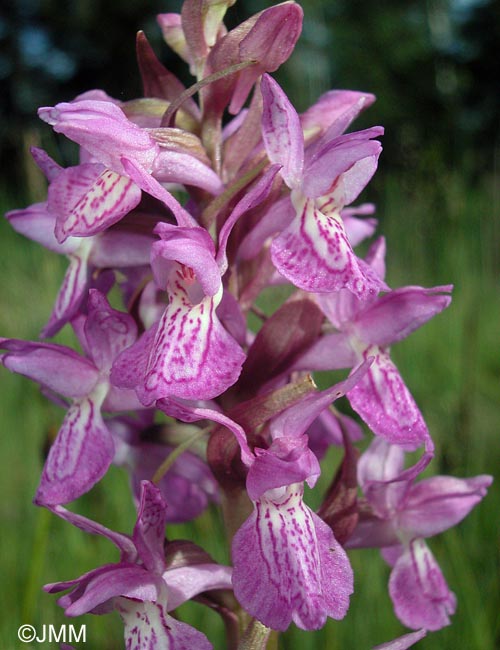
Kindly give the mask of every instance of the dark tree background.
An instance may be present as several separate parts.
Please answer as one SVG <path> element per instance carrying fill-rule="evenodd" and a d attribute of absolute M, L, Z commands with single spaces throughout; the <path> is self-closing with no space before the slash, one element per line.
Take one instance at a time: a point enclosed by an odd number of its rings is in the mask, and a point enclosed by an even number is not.
<path fill-rule="evenodd" d="M 374 92 L 379 100 L 357 125 L 384 124 L 390 137 L 384 139 L 385 152 L 382 165 L 386 168 L 409 169 L 413 174 L 432 175 L 439 166 L 458 167 L 472 179 L 493 168 L 499 145 L 498 119 L 500 64 L 500 3 L 486 0 L 380 0 L 374 4 L 359 0 L 304 0 L 305 13 L 304 32 L 291 61 L 277 75 L 300 110 L 304 109 L 321 93 L 331 88 L 351 88 Z M 118 99 L 129 99 L 141 95 L 140 81 L 135 60 L 135 32 L 143 28 L 164 64 L 189 83 L 186 67 L 164 44 L 154 16 L 159 12 L 180 11 L 181 0 L 93 0 L 6 0 L 0 11 L 0 146 L 3 181 L 21 192 L 28 144 L 46 139 L 48 129 L 37 122 L 36 107 L 72 99 L 75 95 L 92 88 L 102 88 Z M 272 3 L 261 0 L 240 0 L 229 11 L 227 22 L 230 26 Z"/>

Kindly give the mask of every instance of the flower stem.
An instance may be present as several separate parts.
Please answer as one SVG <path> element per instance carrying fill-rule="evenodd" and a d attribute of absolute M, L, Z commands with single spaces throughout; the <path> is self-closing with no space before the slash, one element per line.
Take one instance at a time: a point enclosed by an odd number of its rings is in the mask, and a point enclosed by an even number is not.
<path fill-rule="evenodd" d="M 211 428 L 205 428 L 198 431 L 176 447 L 165 459 L 157 469 L 153 475 L 152 482 L 157 485 L 163 477 L 168 471 L 180 455 L 187 450 L 203 437 L 207 435 L 210 429 Z"/>

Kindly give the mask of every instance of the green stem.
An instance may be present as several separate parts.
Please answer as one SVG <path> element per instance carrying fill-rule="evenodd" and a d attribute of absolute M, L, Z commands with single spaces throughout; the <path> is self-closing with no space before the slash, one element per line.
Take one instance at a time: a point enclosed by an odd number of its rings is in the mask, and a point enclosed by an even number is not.
<path fill-rule="evenodd" d="M 187 440 L 176 447 L 165 459 L 157 469 L 153 476 L 152 481 L 154 484 L 158 484 L 163 477 L 168 471 L 179 456 L 187 450 L 199 440 L 208 434 L 209 428 L 205 428 L 198 431 L 187 439 Z"/>
<path fill-rule="evenodd" d="M 204 86 L 236 73 L 257 63 L 258 61 L 250 60 L 235 64 L 230 66 L 222 70 L 216 72 L 206 77 L 188 88 L 179 95 L 169 106 L 165 112 L 162 119 L 161 126 L 166 127 L 172 126 L 175 114 L 182 104 L 190 97 L 201 90 Z"/>
<path fill-rule="evenodd" d="M 202 213 L 200 221 L 205 227 L 209 227 L 215 219 L 222 208 L 231 201 L 234 196 L 250 183 L 259 175 L 269 162 L 265 156 L 258 164 L 236 180 L 219 195 L 213 200 L 209 204 Z"/>
<path fill-rule="evenodd" d="M 32 552 L 30 558 L 30 570 L 26 584 L 22 608 L 22 615 L 21 620 L 30 623 L 34 623 L 34 618 L 36 609 L 36 602 L 42 580 L 42 576 L 45 560 L 50 528 L 51 519 L 51 515 L 50 511 L 44 508 L 39 508 L 37 514 L 36 526 L 33 539 Z"/>
<path fill-rule="evenodd" d="M 242 637 L 238 646 L 238 650 L 274 650 L 277 646 L 277 642 L 278 634 L 255 619 L 253 619 L 247 627 L 243 636 Z"/>

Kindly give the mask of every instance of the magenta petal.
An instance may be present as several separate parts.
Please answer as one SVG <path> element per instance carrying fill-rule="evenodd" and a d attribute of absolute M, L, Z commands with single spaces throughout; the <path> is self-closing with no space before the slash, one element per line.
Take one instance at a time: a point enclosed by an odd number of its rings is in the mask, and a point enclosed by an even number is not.
<path fill-rule="evenodd" d="M 78 528 L 90 534 L 103 536 L 110 540 L 121 552 L 121 561 L 134 562 L 137 557 L 137 552 L 135 546 L 130 537 L 124 534 L 113 531 L 102 525 L 81 515 L 74 513 L 59 505 L 50 507 L 50 510 L 63 519 Z M 62 587 L 59 591 L 68 587 Z M 55 592 L 55 589 L 50 590 Z"/>
<path fill-rule="evenodd" d="M 191 227 L 197 225 L 192 216 L 184 209 L 173 195 L 169 192 L 154 178 L 142 167 L 132 160 L 122 156 L 121 163 L 126 173 L 141 189 L 165 204 L 172 212 L 179 226 Z"/>
<path fill-rule="evenodd" d="M 201 285 L 204 295 L 213 296 L 221 289 L 221 275 L 220 270 L 214 258 L 214 245 L 207 231 L 202 228 L 185 228 L 163 223 L 159 223 L 154 232 L 162 238 L 153 244 L 151 255 L 151 265 L 158 288 L 165 289 L 171 293 L 181 293 L 191 297 L 197 281 Z"/>
<path fill-rule="evenodd" d="M 348 170 L 341 176 L 339 184 L 341 188 L 343 197 L 342 202 L 344 206 L 349 205 L 356 200 L 373 176 L 377 169 L 378 163 L 378 159 L 382 150 L 381 146 L 371 148 L 372 154 L 365 157 L 358 161 Z M 376 140 L 374 144 L 379 144 Z"/>
<path fill-rule="evenodd" d="M 208 564 L 198 564 L 194 566 L 186 566 L 173 569 L 168 569 L 164 572 L 163 577 L 168 586 L 168 610 L 172 611 L 188 600 L 203 592 L 218 589 L 232 589 L 232 568 L 227 566 L 206 563 Z"/>
<path fill-rule="evenodd" d="M 349 205 L 357 197 L 376 171 L 378 159 L 382 149 L 381 145 L 377 140 L 361 139 L 350 140 L 353 133 L 339 138 L 319 152 L 314 159 L 310 161 L 305 170 L 302 185 L 304 193 L 310 198 L 322 197 L 333 190 L 337 180 L 344 185 L 339 208 Z"/>
<path fill-rule="evenodd" d="M 307 436 L 303 435 L 298 437 L 282 437 L 275 440 L 268 449 L 255 448 L 255 459 L 248 472 L 246 486 L 249 497 L 254 501 L 258 499 L 268 490 L 302 482 L 309 479 L 315 482 L 321 471 L 317 458 L 308 447 Z"/>
<path fill-rule="evenodd" d="M 378 517 L 390 519 L 400 507 L 410 486 L 410 480 L 400 479 L 404 471 L 405 454 L 401 446 L 389 444 L 384 438 L 375 437 L 368 448 L 362 455 L 358 462 L 358 482 L 371 506 L 374 512 Z M 373 522 L 368 521 L 364 527 L 371 526 Z"/>
<path fill-rule="evenodd" d="M 229 107 L 229 112 L 234 115 L 240 111 L 253 85 L 264 71 L 271 72 L 277 70 L 282 63 L 288 59 L 300 34 L 302 26 L 303 10 L 296 2 L 284 2 L 274 6 L 270 7 L 256 15 L 257 19 L 254 23 L 252 17 L 230 33 L 237 34 L 239 56 L 241 61 L 255 61 L 259 64 L 242 70 L 238 76 Z M 242 38 L 238 34 L 241 27 L 246 23 L 251 25 L 249 32 Z"/>
<path fill-rule="evenodd" d="M 298 360 L 293 366 L 293 370 L 303 370 L 307 371 L 316 370 L 330 370 L 346 368 L 350 368 L 356 365 L 357 361 L 357 355 L 352 349 L 348 336 L 343 333 L 325 334 L 315 342 Z"/>
<path fill-rule="evenodd" d="M 391 573 L 389 584 L 389 591 L 394 607 L 396 615 L 403 624 L 412 629 L 416 630 L 423 628 L 433 631 L 450 624 L 449 616 L 455 612 L 456 604 L 456 599 L 454 595 L 449 589 L 438 565 L 430 550 L 422 539 L 415 539 L 397 561 Z"/>
<path fill-rule="evenodd" d="M 301 116 L 301 121 L 304 131 L 315 131 L 324 132 L 328 131 L 328 137 L 334 137 L 340 135 L 357 116 L 360 112 L 371 105 L 375 100 L 375 96 L 369 93 L 346 90 L 333 90 L 325 93 L 308 109 Z"/>
<path fill-rule="evenodd" d="M 112 229 L 104 232 L 94 239 L 90 259 L 91 263 L 95 266 L 99 268 L 119 267 L 123 268 L 149 265 L 151 247 L 155 239 L 152 234 L 127 232 L 116 229 Z"/>
<path fill-rule="evenodd" d="M 224 291 L 221 302 L 217 308 L 216 313 L 224 327 L 242 347 L 247 344 L 247 322 L 240 303 L 229 291 Z"/>
<path fill-rule="evenodd" d="M 187 399 L 211 399 L 222 393 L 238 379 L 245 356 L 243 350 L 221 325 L 215 313 L 215 299 L 206 298 L 196 305 L 186 305 L 180 300 L 173 301 L 168 305 L 160 322 L 151 352 L 143 386 L 138 386 L 138 396 L 145 405 L 152 404 L 155 400 L 171 396 Z"/>
<path fill-rule="evenodd" d="M 47 207 L 47 203 L 36 203 L 24 209 L 10 211 L 5 215 L 15 231 L 42 245 L 50 250 L 60 254 L 69 254 L 74 252 L 78 247 L 80 243 L 78 240 L 70 239 L 61 244 L 57 240 L 54 233 L 55 223 L 55 216 L 48 211 Z"/>
<path fill-rule="evenodd" d="M 382 235 L 371 245 L 365 258 L 366 263 L 368 263 L 373 270 L 382 280 L 385 279 L 386 269 L 385 259 L 386 251 L 386 243 L 385 239 Z"/>
<path fill-rule="evenodd" d="M 302 501 L 302 486 L 296 485 L 280 491 L 281 497 L 274 490 L 256 503 L 254 512 L 237 532 L 233 540 L 232 552 L 234 564 L 233 581 L 235 596 L 246 610 L 267 626 L 277 630 L 286 630 L 292 620 L 300 627 L 307 630 L 318 629 L 323 626 L 328 616 L 339 620 L 345 616 L 349 603 L 349 597 L 353 590 L 353 575 L 347 556 L 342 548 L 336 541 L 330 528 L 311 511 Z"/>
<path fill-rule="evenodd" d="M 49 182 L 51 182 L 62 172 L 64 168 L 54 161 L 43 149 L 35 147 L 31 147 L 30 152 L 34 161 L 44 174 Z"/>
<path fill-rule="evenodd" d="M 167 523 L 182 523 L 194 519 L 204 511 L 210 502 L 218 500 L 218 486 L 206 463 L 196 455 L 186 451 L 176 460 L 158 484 L 163 496 L 168 503 L 166 514 Z M 135 500 L 139 501 L 141 480 L 152 478 L 155 472 L 166 457 L 172 451 L 171 447 L 160 444 L 142 442 L 129 446 L 121 440 L 122 446 L 114 462 L 127 468 L 131 475 L 131 482 Z"/>
<path fill-rule="evenodd" d="M 175 619 L 168 615 L 165 607 L 161 601 L 155 602 L 141 602 L 120 598 L 115 605 L 125 623 L 125 642 L 127 650 L 211 650 L 212 646 L 205 635 L 190 626 Z"/>
<path fill-rule="evenodd" d="M 183 184 L 201 188 L 213 194 L 217 194 L 221 192 L 223 188 L 221 180 L 213 170 L 195 157 L 183 152 L 170 151 L 161 151 L 154 164 L 153 173 L 154 178 L 161 182 L 167 182 Z"/>
<path fill-rule="evenodd" d="M 36 495 L 35 502 L 41 505 L 56 505 L 66 503 L 75 499 L 89 490 L 100 480 L 107 470 L 114 456 L 114 444 L 111 434 L 105 424 L 99 410 L 102 397 L 96 399 L 88 398 L 75 403 L 70 407 L 55 441 L 50 450 Z"/>
<path fill-rule="evenodd" d="M 41 119 L 53 126 L 55 132 L 61 133 L 87 150 L 95 159 L 106 167 L 122 173 L 121 157 L 127 157 L 150 172 L 155 158 L 159 150 L 158 146 L 146 131 L 128 120 L 123 111 L 114 102 L 91 99 L 83 99 L 67 103 L 60 103 L 53 107 L 43 107 L 38 110 L 38 114 Z"/>
<path fill-rule="evenodd" d="M 331 387 L 323 391 L 317 391 L 310 393 L 298 402 L 285 410 L 271 421 L 271 433 L 274 440 L 282 436 L 291 437 L 297 437 L 304 433 L 307 429 L 322 412 L 332 404 L 332 402 L 346 394 L 357 383 L 367 370 L 369 366 L 369 362 L 365 362 L 354 370 L 347 379 L 337 383 Z"/>
<path fill-rule="evenodd" d="M 80 585 L 71 593 L 60 599 L 59 604 L 65 607 L 66 616 L 78 616 L 90 612 L 103 605 L 112 598 L 123 596 L 140 599 L 155 599 L 163 587 L 161 579 L 138 565 L 121 563 L 107 566 L 108 571 L 97 570 L 88 574 L 86 583 L 80 579 Z"/>
<path fill-rule="evenodd" d="M 51 184 L 48 191 L 48 210 L 57 216 L 55 232 L 58 241 L 63 242 L 70 236 L 89 236 L 104 230 L 121 219 L 126 214 L 137 206 L 141 198 L 141 191 L 137 185 L 128 178 L 106 168 L 100 164 L 88 163 L 63 170 Z"/>
<path fill-rule="evenodd" d="M 363 548 L 383 548 L 392 545 L 391 548 L 399 542 L 399 539 L 393 525 L 390 521 L 379 519 L 377 516 L 360 513 L 359 519 L 354 530 L 348 539 L 345 545 L 346 549 Z"/>
<path fill-rule="evenodd" d="M 409 531 L 420 537 L 430 537 L 444 531 L 460 522 L 484 497 L 487 489 L 494 479 L 490 476 L 482 475 L 467 479 L 462 479 L 449 476 L 436 476 L 421 481 L 412 486 L 405 500 L 404 510 L 400 513 L 399 524 L 402 530 Z"/>
<path fill-rule="evenodd" d="M 88 315 L 84 328 L 88 346 L 94 362 L 101 371 L 109 370 L 114 360 L 120 352 L 133 344 L 137 335 L 137 327 L 132 317 L 125 313 L 112 309 L 106 297 L 96 289 L 90 289 L 88 303 Z"/>
<path fill-rule="evenodd" d="M 164 411 L 168 415 L 186 422 L 192 422 L 206 419 L 221 424 L 230 430 L 237 440 L 241 450 L 241 457 L 246 466 L 250 466 L 254 460 L 254 456 L 249 447 L 243 428 L 224 414 L 210 408 L 200 407 L 178 399 L 173 398 L 158 400 L 157 407 Z"/>
<path fill-rule="evenodd" d="M 79 597 L 84 591 L 85 585 L 96 576 L 107 572 L 111 569 L 113 570 L 117 568 L 117 563 L 111 563 L 89 571 L 77 578 L 71 580 L 45 584 L 42 589 L 48 593 L 58 593 L 76 587 L 72 592 L 61 597 L 57 602 L 61 607 L 65 608 Z M 63 514 L 74 514 L 64 508 L 57 506 L 49 509 L 59 515 Z M 125 562 L 120 562 L 122 568 L 124 565 L 131 566 L 131 563 Z M 82 531 L 87 529 L 82 527 Z M 69 518 L 63 517 L 69 521 Z"/>
<path fill-rule="evenodd" d="M 415 632 L 403 635 L 391 641 L 380 644 L 374 647 L 372 650 L 406 650 L 420 640 L 426 636 L 427 632 L 424 628 Z"/>
<path fill-rule="evenodd" d="M 76 313 L 84 297 L 88 285 L 89 279 L 88 257 L 90 253 L 92 244 L 90 239 L 84 242 L 75 253 L 69 256 L 70 263 L 67 270 L 57 297 L 50 317 L 48 322 L 43 329 L 41 335 L 43 337 L 50 337 L 55 335 Z"/>
<path fill-rule="evenodd" d="M 0 348 L 7 351 L 0 354 L 0 362 L 8 369 L 28 377 L 53 391 L 66 397 L 79 398 L 88 394 L 94 387 L 98 379 L 98 370 L 90 361 L 79 355 L 70 348 L 57 344 L 38 343 L 16 339 L 0 339 Z"/>
<path fill-rule="evenodd" d="M 323 293 L 331 292 L 346 288 L 359 298 L 364 299 L 379 291 L 381 282 L 369 268 L 355 255 L 349 242 L 340 216 L 334 212 L 326 216 L 317 207 L 315 201 L 297 198 L 297 216 L 286 230 L 274 239 L 271 248 L 272 259 L 279 272 L 298 287 L 308 291 Z"/>
<path fill-rule="evenodd" d="M 307 433 L 309 440 L 309 446 L 320 461 L 328 449 L 332 445 L 343 447 L 343 437 L 342 430 L 346 431 L 351 441 L 357 441 L 363 438 L 363 429 L 355 420 L 338 412 L 334 412 L 328 408 L 322 412 L 311 426 L 307 429 Z"/>
<path fill-rule="evenodd" d="M 286 184 L 291 188 L 296 188 L 300 187 L 304 158 L 304 141 L 301 124 L 298 115 L 286 95 L 274 79 L 268 75 L 263 75 L 261 83 L 261 90 L 263 99 L 262 134 L 268 157 L 271 162 L 282 165 L 281 174 Z"/>
<path fill-rule="evenodd" d="M 444 310 L 451 303 L 451 297 L 443 294 L 451 291 L 452 285 L 431 288 L 413 287 L 406 287 L 394 290 L 379 298 L 370 308 L 363 312 L 356 318 L 353 330 L 354 334 L 364 341 L 383 346 L 390 345 L 405 338 L 437 314 Z"/>
<path fill-rule="evenodd" d="M 159 488 L 149 481 L 141 481 L 141 489 L 140 504 L 136 524 L 134 528 L 133 540 L 146 569 L 160 575 L 165 568 L 164 546 L 167 505 L 163 498 Z"/>
<path fill-rule="evenodd" d="M 394 567 L 396 563 L 399 559 L 405 552 L 405 547 L 401 543 L 397 542 L 398 543 L 393 543 L 383 547 L 380 551 L 381 555 L 385 561 L 390 567 Z"/>
<path fill-rule="evenodd" d="M 374 433 L 382 437 L 390 443 L 403 446 L 407 450 L 414 450 L 423 444 L 429 437 L 428 429 L 414 400 L 395 366 L 387 353 L 374 347 L 367 350 L 365 356 L 374 355 L 374 361 L 364 377 L 360 381 L 348 394 L 351 405 L 363 419 Z"/>
<path fill-rule="evenodd" d="M 245 237 L 242 242 L 239 249 L 238 254 L 241 259 L 250 259 L 258 255 L 263 248 L 267 239 L 283 230 L 289 226 L 295 215 L 295 211 L 288 195 L 272 204 L 270 208 L 256 225 L 250 231 Z"/>
<path fill-rule="evenodd" d="M 364 219 L 360 219 L 348 212 L 349 208 L 342 210 L 341 215 L 348 239 L 353 247 L 355 247 L 363 241 L 374 234 L 378 223 L 376 219 L 372 218 Z"/>
<path fill-rule="evenodd" d="M 397 445 L 392 445 L 380 438 L 374 438 L 368 448 L 362 455 L 358 462 L 358 480 L 361 488 L 364 490 L 368 483 L 375 481 L 382 482 L 387 482 L 399 476 L 404 468 L 405 455 L 403 449 Z"/>
<path fill-rule="evenodd" d="M 341 331 L 345 329 L 345 326 L 354 320 L 358 312 L 365 306 L 376 300 L 376 294 L 372 298 L 365 301 L 361 301 L 352 293 L 346 289 L 331 293 L 323 294 L 317 294 L 316 300 L 322 311 L 335 328 Z"/>
<path fill-rule="evenodd" d="M 280 168 L 278 165 L 272 165 L 266 172 L 259 181 L 252 186 L 234 208 L 221 229 L 219 237 L 219 248 L 216 259 L 223 275 L 227 269 L 226 247 L 229 236 L 236 222 L 244 213 L 260 204 L 269 194 L 275 177 Z"/>
<path fill-rule="evenodd" d="M 143 381 L 146 371 L 150 352 L 157 333 L 158 325 L 156 323 L 142 334 L 136 343 L 122 351 L 115 360 L 110 373 L 110 381 L 115 387 L 134 389 Z"/>

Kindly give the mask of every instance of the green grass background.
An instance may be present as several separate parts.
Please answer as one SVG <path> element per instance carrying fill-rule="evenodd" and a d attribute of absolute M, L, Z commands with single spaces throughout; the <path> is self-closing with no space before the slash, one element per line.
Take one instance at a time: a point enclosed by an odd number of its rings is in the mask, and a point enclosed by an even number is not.
<path fill-rule="evenodd" d="M 498 192 L 488 176 L 472 187 L 459 171 L 446 171 L 418 182 L 409 176 L 383 177 L 375 181 L 381 232 L 386 235 L 388 244 L 388 281 L 394 287 L 406 284 L 455 284 L 452 307 L 393 349 L 393 356 L 423 412 L 436 444 L 437 454 L 430 471 L 464 477 L 486 472 L 496 476 L 500 458 L 500 316 L 499 271 L 500 229 Z M 48 431 L 58 429 L 63 412 L 42 397 L 37 386 L 28 380 L 0 368 L 1 392 L 0 480 L 2 536 L 2 583 L 0 591 L 0 650 L 42 647 L 18 642 L 17 629 L 21 624 L 46 625 L 67 622 L 54 597 L 41 591 L 42 584 L 75 577 L 99 565 L 117 559 L 117 553 L 108 541 L 87 535 L 31 504 L 42 466 L 42 448 Z M 450 586 L 458 598 L 458 608 L 451 627 L 430 635 L 417 645 L 424 650 L 493 650 L 499 647 L 499 484 L 494 482 L 488 496 L 463 523 L 429 542 Z M 64 260 L 15 234 L 4 220 L 0 224 L 0 269 L 2 280 L 0 335 L 34 340 L 47 319 L 66 265 Z M 394 616 L 387 592 L 388 569 L 376 550 L 350 552 L 357 586 L 347 618 L 341 622 L 331 621 L 318 633 L 306 633 L 293 628 L 280 639 L 280 648 L 293 649 L 364 650 L 405 632 Z M 126 478 L 122 471 L 112 467 L 105 479 L 71 508 L 123 532 L 130 532 L 135 521 Z M 171 526 L 167 531 L 169 538 L 188 537 L 204 545 L 219 561 L 227 561 L 228 551 L 223 540 L 218 512 L 209 511 L 190 526 Z M 117 614 L 99 617 L 88 615 L 71 622 L 87 624 L 87 649 L 111 650 L 123 647 L 123 629 Z M 196 604 L 181 608 L 179 616 L 205 630 L 217 649 L 223 647 L 222 628 L 217 616 Z M 30 200 L 10 192 L 0 194 L 1 211 L 26 205 Z M 334 451 L 328 455 L 324 470 L 325 478 L 333 472 L 340 455 Z M 65 332 L 58 340 L 68 340 Z"/>

